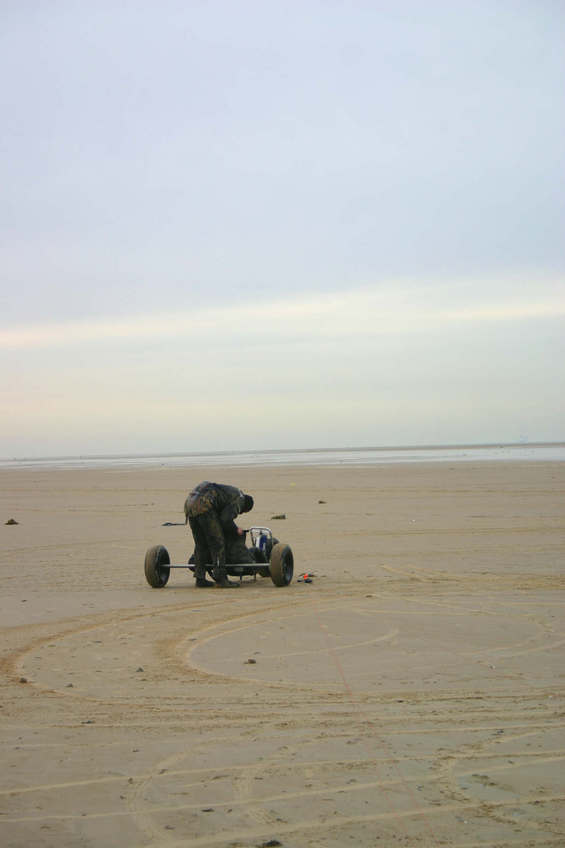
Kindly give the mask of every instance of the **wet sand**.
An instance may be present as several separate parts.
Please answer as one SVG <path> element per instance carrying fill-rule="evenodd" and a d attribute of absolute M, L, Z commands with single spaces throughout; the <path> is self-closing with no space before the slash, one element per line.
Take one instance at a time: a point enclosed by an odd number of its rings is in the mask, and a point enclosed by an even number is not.
<path fill-rule="evenodd" d="M 348 467 L 32 471 L 0 471 L 1 572 L 0 829 L 2 846 L 167 846 L 393 846 L 562 846 L 565 842 L 565 463 L 484 462 Z M 145 582 L 142 563 L 147 546 L 164 543 L 174 562 L 185 562 L 193 546 L 184 526 L 162 526 L 164 522 L 182 522 L 185 493 L 203 477 L 238 485 L 254 494 L 256 507 L 240 524 L 265 524 L 294 549 L 295 573 L 314 572 L 314 581 L 277 589 L 269 579 L 245 580 L 237 590 L 196 589 L 190 572 L 174 571 L 166 588 L 154 591 Z"/>

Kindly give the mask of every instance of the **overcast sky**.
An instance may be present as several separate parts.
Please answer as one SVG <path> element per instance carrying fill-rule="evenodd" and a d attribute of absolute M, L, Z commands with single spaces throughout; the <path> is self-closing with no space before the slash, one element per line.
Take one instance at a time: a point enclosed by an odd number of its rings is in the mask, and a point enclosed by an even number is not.
<path fill-rule="evenodd" d="M 558 0 L 382 0 L 215 0 L 88 2 L 4 1 L 0 33 L 1 179 L 0 230 L 0 354 L 2 366 L 0 456 L 444 443 L 565 439 L 565 4 Z"/>

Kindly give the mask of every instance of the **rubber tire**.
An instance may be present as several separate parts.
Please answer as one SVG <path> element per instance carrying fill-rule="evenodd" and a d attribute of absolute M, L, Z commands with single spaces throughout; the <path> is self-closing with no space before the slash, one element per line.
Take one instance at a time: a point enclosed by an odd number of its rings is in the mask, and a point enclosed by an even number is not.
<path fill-rule="evenodd" d="M 288 545 L 279 542 L 273 547 L 271 555 L 270 574 L 272 581 L 275 585 L 280 587 L 289 585 L 292 580 L 294 564 L 292 549 Z"/>
<path fill-rule="evenodd" d="M 170 568 L 166 566 L 170 565 L 170 558 L 167 549 L 162 545 L 156 545 L 146 551 L 144 568 L 147 581 L 152 588 L 163 588 L 169 580 L 170 572 Z"/>
<path fill-rule="evenodd" d="M 273 547 L 280 542 L 274 535 L 269 541 L 268 539 L 265 549 L 265 554 L 268 562 L 269 560 L 270 562 Z"/>

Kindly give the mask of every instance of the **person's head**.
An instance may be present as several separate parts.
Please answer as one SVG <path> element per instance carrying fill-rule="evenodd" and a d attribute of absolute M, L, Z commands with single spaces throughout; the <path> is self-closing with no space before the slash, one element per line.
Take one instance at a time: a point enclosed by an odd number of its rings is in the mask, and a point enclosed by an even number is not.
<path fill-rule="evenodd" d="M 244 494 L 243 501 L 242 512 L 245 513 L 251 511 L 253 507 L 254 503 L 252 496 L 248 494 Z"/>

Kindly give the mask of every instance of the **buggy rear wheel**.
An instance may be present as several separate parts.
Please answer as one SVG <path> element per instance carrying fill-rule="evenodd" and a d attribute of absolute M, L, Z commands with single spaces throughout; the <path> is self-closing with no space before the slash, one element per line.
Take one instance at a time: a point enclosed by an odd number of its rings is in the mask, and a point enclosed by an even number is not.
<path fill-rule="evenodd" d="M 256 547 L 251 547 L 249 551 L 255 562 L 257 564 L 265 567 L 259 567 L 256 572 L 262 577 L 270 577 L 270 572 L 269 568 L 267 564 L 267 557 L 263 551 Z"/>
<path fill-rule="evenodd" d="M 162 545 L 156 545 L 146 551 L 144 568 L 147 581 L 152 588 L 163 588 L 168 581 L 170 574 L 170 558 L 167 549 Z"/>
<path fill-rule="evenodd" d="M 273 548 L 280 542 L 274 535 L 272 538 L 267 540 L 265 548 L 265 554 L 268 562 L 270 560 Z"/>
<path fill-rule="evenodd" d="M 290 546 L 279 542 L 272 548 L 270 567 L 270 575 L 272 580 L 275 585 L 280 587 L 289 585 L 292 579 L 294 564 L 292 551 Z"/>

